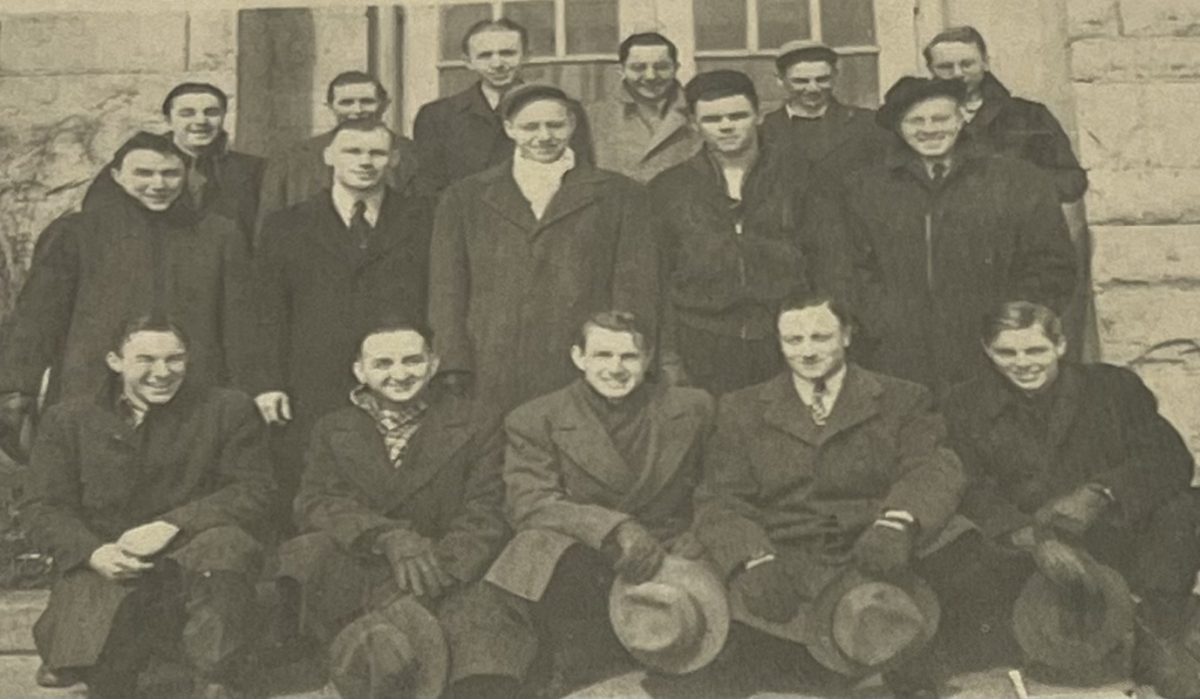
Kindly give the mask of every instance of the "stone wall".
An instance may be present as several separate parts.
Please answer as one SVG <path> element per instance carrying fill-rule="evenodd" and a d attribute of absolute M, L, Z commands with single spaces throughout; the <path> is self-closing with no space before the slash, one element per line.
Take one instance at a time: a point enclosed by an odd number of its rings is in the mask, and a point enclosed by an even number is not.
<path fill-rule="evenodd" d="M 1160 398 L 1162 410 L 1184 433 L 1195 453 L 1200 453 L 1200 147 L 1200 0 L 1066 0 L 1071 64 L 1071 87 L 1075 100 L 1080 157 L 1092 181 L 1087 203 L 1094 244 L 1093 277 L 1104 361 L 1134 366 Z"/>

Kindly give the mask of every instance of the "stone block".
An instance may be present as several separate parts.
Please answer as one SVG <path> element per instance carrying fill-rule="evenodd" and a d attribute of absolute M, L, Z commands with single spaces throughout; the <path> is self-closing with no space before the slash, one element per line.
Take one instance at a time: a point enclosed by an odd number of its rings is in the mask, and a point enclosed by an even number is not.
<path fill-rule="evenodd" d="M 1132 365 L 1158 400 L 1160 413 L 1179 431 L 1194 455 L 1200 455 L 1200 411 L 1195 409 L 1197 393 L 1200 393 L 1200 348 L 1194 340 L 1178 342 L 1156 351 Z M 1193 473 L 1193 485 L 1197 481 Z"/>
<path fill-rule="evenodd" d="M 1123 33 L 1130 36 L 1200 36 L 1200 0 L 1120 0 L 1120 9 Z"/>
<path fill-rule="evenodd" d="M 1195 193 L 1200 192 L 1200 169 L 1140 169 L 1136 170 L 1089 170 L 1090 187 L 1086 198 L 1090 222 L 1095 225 L 1180 224 L 1200 222 L 1200 197 Z M 1180 144 L 1180 148 L 1191 147 L 1186 144 Z"/>
<path fill-rule="evenodd" d="M 1076 114 L 1081 163 L 1089 170 L 1170 169 L 1200 168 L 1200 152 L 1189 145 L 1200 141 L 1200 121 L 1195 117 L 1200 110 L 1200 83 L 1076 83 Z"/>
<path fill-rule="evenodd" d="M 1117 0 L 1067 0 L 1068 36 L 1072 39 L 1097 36 L 1115 36 L 1119 34 L 1120 22 L 1118 4 Z"/>
<path fill-rule="evenodd" d="M 1128 284 L 1096 290 L 1095 301 L 1103 360 L 1119 364 L 1126 364 L 1152 360 L 1159 361 L 1163 352 L 1169 352 L 1175 343 L 1200 342 L 1200 315 L 1194 311 L 1200 307 L 1200 287 L 1182 288 L 1171 285 Z"/>
<path fill-rule="evenodd" d="M 1126 285 L 1171 285 L 1181 288 L 1200 285 L 1200 225 L 1185 226 L 1091 226 L 1092 244 L 1092 284 L 1101 291 Z"/>
<path fill-rule="evenodd" d="M 6 15 L 0 23 L 0 74 L 35 75 L 82 73 L 86 74 L 179 72 L 185 70 L 187 14 L 182 12 L 98 13 L 77 12 L 48 14 Z"/>
<path fill-rule="evenodd" d="M 1180 37 L 1161 37 L 1157 38 L 1086 39 L 1071 44 L 1071 74 L 1073 80 L 1084 82 L 1140 82 L 1148 80 L 1193 81 L 1200 80 L 1200 38 Z"/>
<path fill-rule="evenodd" d="M 188 12 L 188 42 L 187 69 L 191 71 L 218 71 L 225 70 L 236 71 L 237 40 L 236 35 L 237 16 L 235 10 L 193 10 Z"/>

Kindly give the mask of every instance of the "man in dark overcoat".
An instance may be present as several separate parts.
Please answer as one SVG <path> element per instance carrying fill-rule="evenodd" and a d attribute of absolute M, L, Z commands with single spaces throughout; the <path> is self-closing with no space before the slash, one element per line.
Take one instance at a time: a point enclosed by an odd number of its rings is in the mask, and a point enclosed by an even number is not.
<path fill-rule="evenodd" d="M 593 313 L 613 306 L 631 309 L 654 329 L 658 299 L 657 247 L 652 235 L 647 198 L 641 187 L 624 176 L 594 168 L 578 159 L 570 145 L 575 123 L 569 98 L 555 87 L 529 84 L 509 92 L 500 107 L 507 131 L 517 143 L 507 162 L 461 181 L 445 191 L 437 209 L 430 261 L 430 322 L 437 336 L 445 381 L 471 382 L 479 398 L 498 410 L 507 410 L 532 397 L 558 389 L 575 378 L 575 370 L 559 348 L 571 345 L 580 324 Z"/>
<path fill-rule="evenodd" d="M 264 162 L 261 158 L 232 150 L 224 126 L 228 105 L 228 97 L 222 90 L 208 83 L 185 82 L 174 87 L 163 101 L 162 112 L 170 129 L 169 135 L 177 147 L 187 156 L 186 201 L 194 210 L 214 212 L 236 223 L 250 246 L 252 240 Z M 82 206 L 85 211 L 98 207 L 108 198 L 121 196 L 122 189 L 111 176 L 111 164 L 95 178 L 87 191 Z"/>
<path fill-rule="evenodd" d="M 811 40 L 795 40 L 782 45 L 775 61 L 778 81 L 787 94 L 787 100 L 780 108 L 765 115 L 761 121 L 764 139 L 778 147 L 786 147 L 803 158 L 822 167 L 838 177 L 865 166 L 881 162 L 886 154 L 893 136 L 874 122 L 874 110 L 841 103 L 834 94 L 838 78 L 838 54 L 828 46 Z"/>
<path fill-rule="evenodd" d="M 689 114 L 705 145 L 695 156 L 657 176 L 650 184 L 651 201 L 655 202 L 655 226 L 660 237 L 666 308 L 662 342 L 662 364 L 667 370 L 716 395 L 762 381 L 776 374 L 782 365 L 774 330 L 775 305 L 790 293 L 815 286 L 814 274 L 836 266 L 819 258 L 822 252 L 840 249 L 845 244 L 820 245 L 821 236 L 836 238 L 841 232 L 833 197 L 825 192 L 811 163 L 790 155 L 785 146 L 762 141 L 757 127 L 758 97 L 750 77 L 735 71 L 714 71 L 697 75 L 685 88 Z"/>
<path fill-rule="evenodd" d="M 970 480 L 960 511 L 978 525 L 984 541 L 960 563 L 960 589 L 972 591 L 959 600 L 972 635 L 957 646 L 971 649 L 986 640 L 977 634 L 981 623 L 1007 630 L 1013 602 L 1027 578 L 1037 568 L 1056 582 L 1070 577 L 1044 555 L 1031 555 L 1045 539 L 1060 540 L 1085 551 L 1122 574 L 1140 601 L 1138 614 L 1152 631 L 1177 639 L 1182 629 L 1191 587 L 1200 559 L 1195 496 L 1189 487 L 1194 467 L 1192 456 L 1176 429 L 1158 412 L 1155 398 L 1133 371 L 1105 364 L 1078 364 L 1064 360 L 1066 341 L 1059 318 L 1047 307 L 1025 302 L 999 304 L 984 320 L 981 337 L 994 370 L 953 388 L 944 404 L 952 447 L 961 457 Z M 1019 658 L 992 658 L 980 662 L 1019 662 Z"/>
<path fill-rule="evenodd" d="M 479 76 L 479 81 L 461 92 L 423 105 L 416 116 L 413 128 L 418 170 L 413 183 L 420 195 L 437 196 L 452 183 L 505 162 L 512 155 L 513 139 L 506 131 L 498 108 L 501 98 L 511 89 L 522 84 L 520 73 L 529 48 L 527 30 L 509 18 L 483 20 L 469 27 L 462 41 L 463 58 L 469 69 Z M 576 100 L 568 100 L 577 127 L 568 142 L 579 161 L 593 162 L 590 130 L 585 112 Z"/>
<path fill-rule="evenodd" d="M 963 86 L 961 82 L 903 77 L 889 90 L 878 117 L 902 137 L 885 163 L 857 171 L 846 179 L 845 198 L 856 275 L 854 283 L 864 332 L 874 344 L 861 357 L 869 368 L 930 386 L 939 396 L 951 385 L 983 372 L 988 365 L 975 337 L 978 318 L 996 303 L 1007 298 L 1027 298 L 1061 309 L 1075 288 L 1075 256 L 1052 182 L 1034 165 L 972 145 L 969 139 L 961 139 Z"/>
<path fill-rule="evenodd" d="M 475 698 L 518 696 L 516 681 L 533 656 L 510 641 L 521 629 L 507 621 L 497 593 L 478 583 L 510 534 L 503 517 L 503 487 L 500 474 L 503 442 L 498 417 L 456 395 L 427 389 L 439 361 L 423 332 L 410 325 L 384 325 L 367 332 L 352 369 L 360 385 L 343 397 L 344 406 L 321 419 L 312 433 L 301 489 L 295 501 L 295 518 L 303 534 L 282 546 L 280 577 L 300 584 L 305 629 L 326 644 L 358 616 L 402 594 L 413 594 L 437 613 L 450 646 L 449 695 Z M 369 686 L 388 686 L 377 676 Z"/>
<path fill-rule="evenodd" d="M 272 216 L 265 226 L 263 244 L 255 260 L 258 289 L 255 300 L 261 317 L 263 341 L 261 369 L 253 392 L 267 422 L 288 425 L 283 436 L 279 480 L 290 499 L 301 473 L 300 457 L 312 425 L 321 416 L 344 405 L 347 392 L 356 384 L 348 367 L 361 334 L 384 317 L 398 317 L 422 323 L 425 315 L 432 209 L 424 199 L 402 194 L 386 186 L 386 174 L 391 166 L 393 134 L 379 121 L 355 120 L 340 123 L 325 154 L 334 174 L 332 187 L 306 201 Z"/>
<path fill-rule="evenodd" d="M 812 604 L 822 590 L 851 565 L 868 575 L 885 577 L 912 566 L 919 573 L 925 561 L 914 561 L 915 552 L 930 553 L 957 534 L 950 524 L 965 483 L 959 460 L 946 448 L 944 419 L 933 410 L 931 392 L 920 385 L 872 372 L 845 360 L 852 333 L 847 311 L 829 296 L 810 294 L 785 300 L 777 317 L 780 346 L 790 368 L 768 381 L 727 394 L 718 403 L 716 428 L 705 449 L 703 478 L 696 491 L 694 532 L 729 581 L 740 643 L 765 654 L 781 644 L 763 635 L 806 643 L 813 637 L 786 636 L 777 626 L 798 618 L 811 618 Z M 897 677 L 886 677 L 896 691 L 912 689 Z M 783 652 L 797 664 L 795 643 L 786 644 Z"/>
<path fill-rule="evenodd" d="M 294 144 L 268 158 L 263 174 L 259 208 L 257 214 L 256 249 L 260 243 L 264 225 L 271 215 L 306 201 L 330 187 L 333 180 L 332 171 L 323 156 L 336 132 L 336 127 Z M 339 124 L 351 120 L 380 120 L 390 104 L 389 94 L 376 77 L 360 71 L 346 71 L 336 76 L 327 87 L 327 105 Z M 408 193 L 417 167 L 414 145 L 411 140 L 394 134 L 392 159 L 387 175 L 388 186 L 398 191 Z"/>
<path fill-rule="evenodd" d="M 39 237 L 29 274 L 0 344 L 0 419 L 9 425 L 32 408 L 46 369 L 52 367 L 46 400 L 49 405 L 66 398 L 93 398 L 108 383 L 108 373 L 99 359 L 109 349 L 112 335 L 127 318 L 158 308 L 172 315 L 189 335 L 190 383 L 245 386 L 250 377 L 257 330 L 250 301 L 250 267 L 245 241 L 235 224 L 222 217 L 194 211 L 180 199 L 185 186 L 185 158 L 167 137 L 143 132 L 129 139 L 116 153 L 111 174 L 122 191 L 91 210 L 69 214 L 54 221 Z"/>
<path fill-rule="evenodd" d="M 527 634 L 510 640 L 536 646 L 539 633 L 547 649 L 577 646 L 557 651 L 565 674 L 577 682 L 582 669 L 568 658 L 582 658 L 584 668 L 605 665 L 599 658 L 625 657 L 607 621 L 607 594 L 615 575 L 637 584 L 655 575 L 667 551 L 695 558 L 701 551 L 687 531 L 691 518 L 691 496 L 699 474 L 702 442 L 713 420 L 713 399 L 701 390 L 644 381 L 654 353 L 651 342 L 632 314 L 612 310 L 594 315 L 583 326 L 570 354 L 581 376 L 566 387 L 530 401 L 510 413 L 505 422 L 507 445 L 504 461 L 507 515 L 517 533 L 487 574 L 487 580 L 507 592 L 511 607 L 529 622 Z"/>
<path fill-rule="evenodd" d="M 262 550 L 251 532 L 259 529 L 274 493 L 265 430 L 251 400 L 240 392 L 192 384 L 190 373 L 191 350 L 179 326 L 151 315 L 129 322 L 107 355 L 95 358 L 117 374 L 113 387 L 94 396 L 56 404 L 47 413 L 32 454 L 28 495 L 21 516 L 34 543 L 53 556 L 56 576 L 47 608 L 32 630 L 44 666 L 38 682 L 54 685 L 66 674 L 87 681 L 90 697 L 134 697 L 138 678 L 156 653 L 181 645 L 204 696 L 220 696 L 212 686 L 230 683 L 254 633 L 254 581 Z"/>

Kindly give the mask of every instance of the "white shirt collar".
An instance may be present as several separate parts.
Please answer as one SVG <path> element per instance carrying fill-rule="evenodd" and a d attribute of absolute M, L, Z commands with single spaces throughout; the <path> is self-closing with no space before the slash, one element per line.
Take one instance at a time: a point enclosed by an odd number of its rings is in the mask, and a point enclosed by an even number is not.
<path fill-rule="evenodd" d="M 832 411 L 842 389 L 847 371 L 847 367 L 845 364 L 826 379 L 826 407 L 828 411 Z M 811 406 L 813 402 L 814 385 L 812 381 L 798 376 L 793 372 L 792 377 L 794 386 L 805 405 Z"/>
<path fill-rule="evenodd" d="M 795 117 L 813 120 L 824 117 L 828 112 L 829 107 L 828 103 L 821 113 L 817 115 L 801 112 L 795 109 L 789 101 L 784 104 L 786 113 L 789 118 Z"/>
<path fill-rule="evenodd" d="M 349 228 L 353 213 L 354 207 L 357 201 L 361 200 L 366 203 L 365 218 L 373 229 L 377 223 L 384 194 L 382 187 L 365 195 L 349 190 L 339 183 L 335 181 L 331 189 L 334 207 L 344 224 Z"/>
<path fill-rule="evenodd" d="M 512 174 L 522 194 L 529 203 L 536 218 L 540 220 L 551 199 L 561 186 L 562 180 L 566 173 L 575 167 L 576 159 L 573 151 L 569 146 L 559 159 L 551 163 L 542 163 L 522 157 L 518 148 L 514 156 Z"/>

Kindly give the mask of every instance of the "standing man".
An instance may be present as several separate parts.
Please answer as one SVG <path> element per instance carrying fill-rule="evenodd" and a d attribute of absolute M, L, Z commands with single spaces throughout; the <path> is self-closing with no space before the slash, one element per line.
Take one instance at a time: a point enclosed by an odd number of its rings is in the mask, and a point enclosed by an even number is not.
<path fill-rule="evenodd" d="M 329 165 L 325 162 L 324 153 L 332 139 L 335 129 L 309 138 L 274 156 L 268 160 L 264 174 L 260 206 L 258 214 L 259 235 L 267 218 L 273 213 L 305 201 L 330 187 L 332 175 Z M 336 76 L 329 84 L 327 90 L 327 105 L 339 124 L 352 120 L 380 120 L 390 104 L 389 94 L 377 78 L 360 71 L 346 71 Z M 407 191 L 416 169 L 416 158 L 412 142 L 406 138 L 395 136 L 393 146 L 395 150 L 387 176 L 389 186 L 400 192 Z"/>
<path fill-rule="evenodd" d="M 1039 169 L 1026 162 L 991 152 L 960 137 L 964 122 L 961 107 L 965 92 L 962 82 L 903 77 L 888 92 L 878 115 L 880 124 L 894 130 L 903 141 L 885 163 L 861 170 L 847 177 L 846 202 L 854 245 L 857 290 L 865 333 L 877 343 L 863 357 L 873 369 L 930 386 L 939 397 L 950 386 L 979 374 L 989 365 L 976 339 L 978 318 L 1003 299 L 1023 298 L 1061 309 L 1075 287 L 1075 257 L 1053 185 Z"/>
<path fill-rule="evenodd" d="M 642 182 L 647 182 L 659 173 L 694 155 L 701 141 L 689 126 L 687 106 L 682 87 L 676 79 L 679 64 L 677 46 L 663 35 L 651 32 L 631 35 L 621 42 L 618 53 L 622 82 L 613 98 L 590 105 L 588 113 L 595 139 L 596 163 L 599 167 L 615 171 Z"/>
<path fill-rule="evenodd" d="M 227 696 L 221 686 L 231 683 L 252 639 L 256 612 L 253 581 L 261 561 L 261 546 L 248 532 L 260 530 L 275 490 L 270 477 L 265 430 L 250 399 L 238 392 L 194 384 L 190 375 L 191 348 L 180 327 L 158 316 L 144 316 L 117 328 L 117 342 L 95 359 L 116 375 L 110 390 L 56 405 L 48 411 L 32 454 L 30 487 L 22 515 L 33 541 L 53 556 L 57 575 L 48 605 L 32 631 L 44 667 L 37 674 L 40 685 L 61 686 L 76 678 L 88 682 L 88 697 L 135 697 L 138 679 L 155 654 L 180 647 L 195 674 L 197 696 Z"/>
<path fill-rule="evenodd" d="M 128 318 L 155 310 L 171 314 L 189 336 L 189 374 L 191 383 L 214 385 L 247 385 L 258 336 L 251 304 L 249 259 L 244 238 L 233 223 L 222 217 L 195 212 L 182 201 L 187 159 L 167 136 L 141 132 L 126 141 L 115 153 L 110 174 L 121 194 L 102 198 L 94 208 L 56 219 L 39 237 L 28 278 L 18 298 L 0 346 L 0 418 L 11 429 L 33 406 L 47 368 L 52 368 L 46 404 L 69 398 L 94 398 L 106 384 L 109 376 L 99 358 L 109 349 L 113 332 Z"/>
<path fill-rule="evenodd" d="M 415 184 L 421 194 L 434 197 L 454 182 L 502 163 L 512 154 L 513 141 L 505 128 L 498 107 L 503 96 L 521 83 L 520 72 L 528 50 L 528 36 L 524 27 L 506 18 L 480 21 L 469 28 L 461 43 L 466 66 L 480 77 L 478 83 L 457 94 L 434 101 L 421 107 L 414 122 L 414 137 L 419 168 Z M 582 107 L 574 100 L 569 100 L 569 107 L 576 125 L 569 143 L 579 162 L 593 162 L 590 130 Z"/>
<path fill-rule="evenodd" d="M 186 200 L 196 211 L 216 213 L 236 223 L 250 245 L 257 211 L 263 166 L 262 158 L 230 150 L 229 135 L 223 128 L 228 106 L 228 96 L 216 86 L 206 83 L 185 82 L 174 87 L 163 101 L 162 112 L 170 129 L 169 135 L 177 148 L 187 156 Z M 85 210 L 97 208 L 105 198 L 119 197 L 122 188 L 111 177 L 111 164 L 94 179 L 85 196 L 82 206 Z"/>
<path fill-rule="evenodd" d="M 263 243 L 256 261 L 259 290 L 257 298 L 263 332 L 263 373 L 257 377 L 256 401 L 269 424 L 287 424 L 279 480 L 289 498 L 294 492 L 301 471 L 300 458 L 313 423 L 322 415 L 342 406 L 355 381 L 345 366 L 363 332 L 384 317 L 400 317 L 419 324 L 425 316 L 432 209 L 425 200 L 396 192 L 385 184 L 395 156 L 394 135 L 381 121 L 349 120 L 338 125 L 323 158 L 333 172 L 332 188 L 269 218 L 264 228 Z"/>
<path fill-rule="evenodd" d="M 759 140 L 757 92 L 748 75 L 725 70 L 702 73 L 688 83 L 685 92 L 694 127 L 704 140 L 702 151 L 658 176 L 649 184 L 662 248 L 668 324 L 664 324 L 662 364 L 678 380 L 685 379 L 717 395 L 768 379 L 782 368 L 774 335 L 774 307 L 785 295 L 812 287 L 811 271 L 823 268 L 817 263 L 816 222 L 826 222 L 822 234 L 837 237 L 831 197 L 819 196 L 812 164 L 789 155 L 784 147 Z"/>
<path fill-rule="evenodd" d="M 472 383 L 478 397 L 496 410 L 507 410 L 530 398 L 565 386 L 574 376 L 574 367 L 554 348 L 569 346 L 580 324 L 594 312 L 615 306 L 633 309 L 654 329 L 658 299 L 657 247 L 652 237 L 647 198 L 641 187 L 629 179 L 582 162 L 569 145 L 576 130 L 574 102 L 556 87 L 530 84 L 509 91 L 499 108 L 508 137 L 516 143 L 508 161 L 452 185 L 443 195 L 436 214 L 430 265 L 430 322 L 438 338 L 445 380 L 463 387 Z"/>
<path fill-rule="evenodd" d="M 776 59 L 777 79 L 788 95 L 783 107 L 764 115 L 762 129 L 766 139 L 781 147 L 794 148 L 796 153 L 812 162 L 821 164 L 839 176 L 883 160 L 893 136 L 875 124 L 873 110 L 843 104 L 833 95 L 838 75 L 838 55 L 833 49 L 819 42 L 808 40 L 798 40 L 785 43 Z"/>

